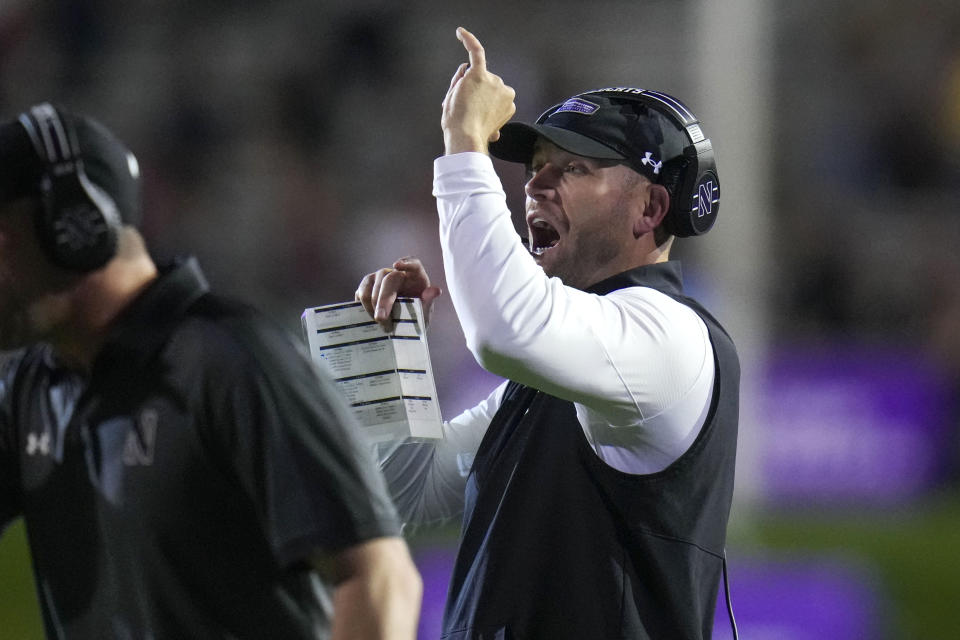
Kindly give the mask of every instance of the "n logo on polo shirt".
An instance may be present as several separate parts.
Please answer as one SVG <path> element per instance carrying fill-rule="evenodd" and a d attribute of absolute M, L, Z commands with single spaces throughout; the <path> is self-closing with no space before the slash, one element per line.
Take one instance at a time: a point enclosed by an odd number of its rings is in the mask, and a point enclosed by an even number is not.
<path fill-rule="evenodd" d="M 125 465 L 130 466 L 150 466 L 153 462 L 158 422 L 158 412 L 154 409 L 146 408 L 141 413 L 133 427 L 127 434 L 122 458 Z"/>

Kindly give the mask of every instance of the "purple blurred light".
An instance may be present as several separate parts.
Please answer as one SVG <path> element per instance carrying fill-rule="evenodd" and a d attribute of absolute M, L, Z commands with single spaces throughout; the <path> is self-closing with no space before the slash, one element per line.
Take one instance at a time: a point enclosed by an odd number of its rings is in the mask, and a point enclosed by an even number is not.
<path fill-rule="evenodd" d="M 950 399 L 944 380 L 912 354 L 883 350 L 848 348 L 781 351 L 770 363 L 760 401 L 760 458 L 763 492 L 771 502 L 796 501 L 888 504 L 916 496 L 939 481 L 947 465 Z"/>

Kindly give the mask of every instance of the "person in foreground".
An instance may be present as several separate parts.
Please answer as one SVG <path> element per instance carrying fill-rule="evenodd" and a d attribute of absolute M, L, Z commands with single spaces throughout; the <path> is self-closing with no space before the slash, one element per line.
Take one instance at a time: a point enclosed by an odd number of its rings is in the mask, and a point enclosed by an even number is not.
<path fill-rule="evenodd" d="M 479 405 L 444 424 L 445 438 L 437 444 L 398 442 L 381 463 L 402 517 L 413 525 L 441 521 L 463 512 L 462 531 L 444 614 L 444 639 L 705 638 L 711 637 L 733 489 L 738 417 L 739 363 L 731 338 L 702 306 L 683 295 L 679 263 L 668 260 L 674 237 L 698 235 L 709 230 L 718 212 L 719 186 L 711 146 L 691 113 L 679 101 L 663 93 L 623 87 L 585 92 L 551 108 L 534 124 L 506 123 L 514 112 L 514 91 L 486 69 L 484 48 L 470 32 L 457 29 L 470 60 L 455 72 L 441 112 L 446 155 L 436 159 L 434 183 L 446 280 L 469 347 L 482 367 L 508 380 Z M 362 278 L 355 296 L 387 330 L 390 326 L 389 311 L 396 296 L 420 296 L 427 306 L 440 294 L 417 259 L 406 258 Z M 526 164 L 527 247 L 517 238 L 490 155 Z"/>
<path fill-rule="evenodd" d="M 291 337 L 249 307 L 211 293 L 195 258 L 157 267 L 135 226 L 139 217 L 139 171 L 134 157 L 102 124 L 44 102 L 0 126 L 0 348 L 6 350 L 0 369 L 0 529 L 20 515 L 25 521 L 46 634 L 52 638 L 385 638 L 409 640 L 415 637 L 422 585 L 400 533 L 399 520 L 371 454 L 356 438 L 354 419 Z"/>

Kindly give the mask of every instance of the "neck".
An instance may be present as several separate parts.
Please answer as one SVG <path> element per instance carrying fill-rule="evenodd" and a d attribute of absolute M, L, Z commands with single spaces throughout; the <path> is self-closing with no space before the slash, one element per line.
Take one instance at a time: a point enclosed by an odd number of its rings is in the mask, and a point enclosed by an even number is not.
<path fill-rule="evenodd" d="M 132 257 L 116 257 L 102 269 L 83 278 L 61 303 L 69 309 L 69 323 L 51 337 L 50 342 L 60 358 L 70 365 L 85 371 L 89 371 L 113 323 L 121 313 L 157 276 L 156 266 L 145 252 Z"/>
<path fill-rule="evenodd" d="M 653 264 L 668 261 L 671 248 L 674 240 L 674 236 L 671 236 L 661 244 L 653 248 L 653 250 L 648 253 L 647 260 L 644 264 Z"/>
<path fill-rule="evenodd" d="M 672 236 L 660 245 L 649 244 L 652 246 L 631 255 L 625 255 L 621 260 L 607 264 L 605 268 L 593 274 L 592 280 L 583 286 L 590 285 L 635 268 L 668 261 L 671 247 L 673 242 Z"/>

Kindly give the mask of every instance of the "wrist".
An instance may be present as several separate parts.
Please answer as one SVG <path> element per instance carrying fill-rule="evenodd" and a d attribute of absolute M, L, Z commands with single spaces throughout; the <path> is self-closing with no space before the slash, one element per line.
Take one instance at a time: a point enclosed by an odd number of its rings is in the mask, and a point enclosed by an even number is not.
<path fill-rule="evenodd" d="M 488 154 L 487 141 L 485 138 L 468 134 L 463 132 L 456 132 L 448 130 L 444 130 L 444 139 L 445 155 L 450 155 L 463 152 L 478 152 Z"/>

